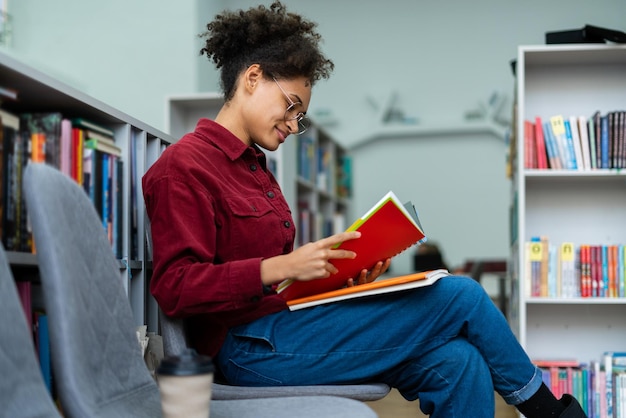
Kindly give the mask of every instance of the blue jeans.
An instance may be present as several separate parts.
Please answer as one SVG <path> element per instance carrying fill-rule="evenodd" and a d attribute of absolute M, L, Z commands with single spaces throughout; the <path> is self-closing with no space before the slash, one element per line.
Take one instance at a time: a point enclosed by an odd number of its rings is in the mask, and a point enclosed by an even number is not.
<path fill-rule="evenodd" d="M 531 362 L 511 331 L 504 317 L 477 282 L 467 277 L 452 276 L 441 279 L 432 286 L 412 290 L 345 301 L 292 312 L 283 311 L 231 329 L 215 362 L 230 383 L 245 386 L 332 384 L 351 384 L 377 381 L 396 387 L 407 400 L 419 399 L 422 411 L 432 417 L 494 417 L 494 387 L 507 403 L 515 405 L 525 401 L 539 389 L 542 380 L 541 373 Z"/>

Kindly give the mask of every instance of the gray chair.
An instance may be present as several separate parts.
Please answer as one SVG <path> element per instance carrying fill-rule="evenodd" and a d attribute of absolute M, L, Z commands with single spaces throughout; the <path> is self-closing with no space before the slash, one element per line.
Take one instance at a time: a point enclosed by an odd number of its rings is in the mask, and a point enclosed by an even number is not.
<path fill-rule="evenodd" d="M 337 396 L 362 401 L 374 401 L 382 399 L 390 393 L 390 387 L 384 383 L 373 383 L 350 385 L 322 385 L 288 386 L 246 387 L 217 383 L 213 383 L 212 398 L 218 400 L 251 399 L 273 397 L 304 396 L 319 396 L 324 395 Z M 184 320 L 180 318 L 173 318 L 166 315 L 159 308 L 159 321 L 165 355 L 178 355 L 184 349 L 188 347 L 185 332 Z M 152 259 L 152 246 L 151 225 L 148 218 L 146 224 L 146 247 L 148 251 L 148 257 Z"/>
<path fill-rule="evenodd" d="M 60 414 L 56 407 L 44 382 L 37 358 L 30 330 L 30 326 L 27 322 L 18 295 L 11 270 L 8 263 L 4 249 L 0 244 L 0 396 L 0 418 L 61 418 Z"/>
<path fill-rule="evenodd" d="M 100 417 L 161 417 L 161 409 L 159 391 L 145 364 L 137 341 L 131 308 L 123 287 L 120 271 L 96 211 L 83 189 L 67 176 L 46 164 L 27 164 L 24 175 L 24 193 L 35 239 L 45 305 L 49 316 L 53 372 L 56 378 L 58 392 L 66 418 Z M 237 401 L 213 401 L 211 405 L 211 418 L 271 417 L 376 417 L 375 413 L 362 402 L 336 397 L 295 397 L 279 399 L 253 399 Z"/>

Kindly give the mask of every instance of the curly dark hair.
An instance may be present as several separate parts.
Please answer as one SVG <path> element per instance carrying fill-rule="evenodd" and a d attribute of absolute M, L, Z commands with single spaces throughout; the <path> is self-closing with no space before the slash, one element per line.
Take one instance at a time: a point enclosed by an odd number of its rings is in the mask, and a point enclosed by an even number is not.
<path fill-rule="evenodd" d="M 288 78 L 303 76 L 309 79 L 312 84 L 322 78 L 327 79 L 334 68 L 333 62 L 326 58 L 320 50 L 321 35 L 315 31 L 316 23 L 307 20 L 295 13 L 288 13 L 280 1 L 276 1 L 268 8 L 262 5 L 243 11 L 225 11 L 217 15 L 213 21 L 207 24 L 207 31 L 198 36 L 206 38 L 205 45 L 200 51 L 201 55 L 206 54 L 207 58 L 213 61 L 221 72 L 221 86 L 226 101 L 233 98 L 237 76 L 251 64 L 259 64 L 267 77 Z"/>

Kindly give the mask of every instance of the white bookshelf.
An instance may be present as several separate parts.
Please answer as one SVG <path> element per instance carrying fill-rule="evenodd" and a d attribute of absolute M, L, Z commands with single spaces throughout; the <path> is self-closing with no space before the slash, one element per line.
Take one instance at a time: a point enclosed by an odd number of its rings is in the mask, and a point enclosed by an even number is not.
<path fill-rule="evenodd" d="M 123 257 L 119 261 L 120 268 L 123 273 L 124 284 L 132 309 L 136 325 L 148 325 L 149 331 L 157 331 L 158 319 L 156 305 L 148 290 L 149 282 L 145 245 L 145 212 L 141 187 L 141 176 L 158 155 L 155 150 L 174 141 L 172 137 L 39 71 L 24 64 L 9 55 L 0 53 L 0 86 L 18 91 L 18 100 L 4 100 L 1 104 L 2 109 L 17 115 L 23 112 L 39 112 L 60 111 L 64 117 L 72 118 L 81 117 L 114 131 L 115 141 L 122 150 L 121 158 L 124 164 L 122 218 L 123 231 L 122 238 Z M 14 270 L 18 272 L 18 279 L 31 278 L 37 267 L 36 255 L 30 253 L 8 252 L 7 257 Z M 135 169 L 131 169 L 131 151 L 134 147 Z M 133 231 L 132 220 L 134 213 L 137 217 L 136 232 Z M 132 250 L 134 241 L 138 251 Z M 19 277 L 23 271 L 24 277 Z"/>
<path fill-rule="evenodd" d="M 345 229 L 349 220 L 349 197 L 340 196 L 336 189 L 334 180 L 338 174 L 337 169 L 334 163 L 339 157 L 347 155 L 347 151 L 320 127 L 314 124 L 303 136 L 289 136 L 276 152 L 266 152 L 268 160 L 272 160 L 276 167 L 276 176 L 291 210 L 297 229 L 296 245 L 298 243 L 303 232 L 299 225 L 300 216 L 302 212 L 300 208 L 305 204 L 313 214 L 319 227 L 313 228 L 310 236 L 311 240 L 322 238 L 325 230 L 319 225 L 320 220 L 339 219 L 336 223 L 337 228 Z M 198 120 L 203 117 L 211 119 L 216 116 L 223 103 L 221 94 L 209 92 L 170 96 L 166 104 L 166 120 L 170 135 L 177 139 L 186 133 L 193 131 Z M 332 162 L 327 173 L 321 176 L 316 157 L 313 159 L 311 176 L 308 178 L 299 174 L 300 145 L 304 139 L 310 139 L 312 146 L 312 155 L 317 156 L 320 149 L 328 150 L 328 159 Z M 328 178 L 328 183 L 320 179 L 325 176 Z"/>
<path fill-rule="evenodd" d="M 600 359 L 604 351 L 625 351 L 626 344 L 626 298 L 563 298 L 529 297 L 527 278 L 529 272 L 525 263 L 524 243 L 536 236 L 546 235 L 552 243 L 573 242 L 577 248 L 581 244 L 603 245 L 626 244 L 626 177 L 624 172 L 616 169 L 585 171 L 557 170 L 530 170 L 524 168 L 524 120 L 532 120 L 539 115 L 544 121 L 555 115 L 584 115 L 588 117 L 598 110 L 603 114 L 611 111 L 626 109 L 626 47 L 622 45 L 565 45 L 521 46 L 518 51 L 516 70 L 517 111 L 516 116 L 516 157 L 514 161 L 511 202 L 511 224 L 512 244 L 510 270 L 513 286 L 510 317 L 512 327 L 531 358 L 575 358 L 582 363 Z"/>

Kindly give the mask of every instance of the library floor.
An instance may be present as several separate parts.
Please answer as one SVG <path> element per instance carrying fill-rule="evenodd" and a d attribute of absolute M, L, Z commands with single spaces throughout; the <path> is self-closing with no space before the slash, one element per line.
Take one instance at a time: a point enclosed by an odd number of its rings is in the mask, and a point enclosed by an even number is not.
<path fill-rule="evenodd" d="M 396 390 L 392 390 L 389 395 L 381 400 L 373 402 L 368 402 L 368 405 L 378 414 L 379 418 L 419 418 L 428 417 L 419 410 L 418 401 L 412 402 L 406 401 Z M 496 409 L 495 418 L 518 418 L 515 408 L 506 404 L 498 394 L 495 394 L 496 400 Z"/>

